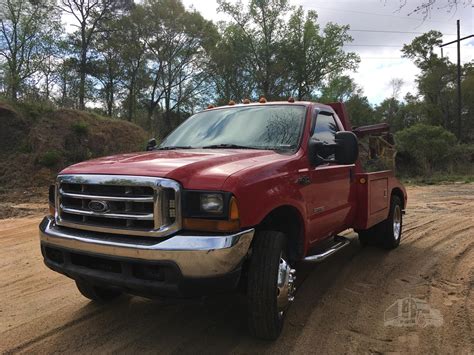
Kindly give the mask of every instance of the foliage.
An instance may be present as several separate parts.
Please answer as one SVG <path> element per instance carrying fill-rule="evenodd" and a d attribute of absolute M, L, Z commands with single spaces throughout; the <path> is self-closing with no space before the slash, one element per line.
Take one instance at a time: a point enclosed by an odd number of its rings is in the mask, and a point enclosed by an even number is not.
<path fill-rule="evenodd" d="M 62 159 L 62 155 L 59 151 L 55 150 L 51 150 L 46 152 L 39 158 L 38 163 L 43 166 L 45 167 L 52 168 L 56 166 L 61 160 Z"/>
<path fill-rule="evenodd" d="M 58 34 L 60 25 L 60 19 L 58 11 L 55 10 L 53 1 L 6 0 L 0 7 L 0 59 L 4 61 L 4 68 L 5 82 L 8 88 L 10 98 L 14 101 L 18 99 L 18 94 L 26 84 L 41 68 L 44 63 L 45 58 L 49 55 L 49 46 Z"/>
<path fill-rule="evenodd" d="M 71 126 L 72 131 L 78 136 L 80 137 L 87 136 L 87 135 L 89 131 L 89 126 L 86 122 L 80 121 L 73 123 Z"/>
<path fill-rule="evenodd" d="M 395 135 L 398 151 L 405 156 L 405 159 L 410 160 L 415 163 L 415 167 L 420 170 L 416 172 L 425 175 L 429 175 L 435 170 L 446 169 L 449 161 L 455 155 L 456 149 L 458 150 L 456 138 L 452 133 L 440 127 L 423 124 L 417 124 L 400 131 Z"/>
<path fill-rule="evenodd" d="M 155 135 L 164 136 L 199 107 L 206 106 L 211 102 L 227 103 L 230 98 L 239 101 L 245 98 L 257 100 L 262 94 L 271 100 L 295 96 L 299 99 L 313 99 L 329 76 L 339 72 L 354 70 L 359 62 L 357 54 L 343 50 L 343 45 L 352 41 L 347 27 L 329 23 L 323 27 L 318 23 L 317 12 L 292 7 L 287 0 L 252 0 L 245 4 L 238 2 L 218 1 L 219 11 L 228 14 L 229 22 L 214 23 L 206 20 L 196 11 L 186 9 L 180 0 L 148 0 L 139 2 L 131 0 L 102 0 L 98 1 L 78 0 L 7 0 L 4 31 L 0 61 L 0 81 L 14 100 L 29 101 L 50 101 L 60 107 L 86 109 L 93 108 L 110 117 L 114 116 L 137 122 Z M 18 44 L 14 58 L 6 50 L 16 33 L 26 40 Z M 65 31 L 61 26 L 61 16 L 67 16 L 74 31 Z M 27 48 L 31 56 L 19 57 L 23 52 L 20 48 Z"/>
<path fill-rule="evenodd" d="M 353 40 L 348 34 L 348 27 L 329 23 L 321 30 L 315 10 L 306 12 L 300 7 L 296 9 L 290 6 L 287 0 L 267 0 L 263 1 L 251 0 L 246 7 L 242 2 L 232 3 L 222 0 L 218 0 L 219 10 L 229 16 L 232 20 L 227 26 L 215 56 L 225 56 L 225 74 L 229 74 L 230 82 L 224 77 L 218 77 L 224 82 L 217 82 L 217 87 L 223 87 L 231 94 L 227 98 L 241 100 L 247 97 L 258 98 L 261 94 L 270 100 L 294 95 L 298 100 L 311 99 L 326 77 L 331 74 L 345 69 L 354 70 L 360 60 L 355 53 L 343 51 L 342 45 Z M 235 57 L 226 55 L 218 50 L 224 50 L 233 53 L 238 53 Z M 236 89 L 233 93 L 232 88 Z"/>
<path fill-rule="evenodd" d="M 403 55 L 414 62 L 420 71 L 416 79 L 417 91 L 400 98 L 401 78 L 383 78 L 393 89 L 391 95 L 377 105 L 371 105 L 361 89 L 349 75 L 358 67 L 359 57 L 343 47 L 352 41 L 349 26 L 330 23 L 321 25 L 316 11 L 304 11 L 302 7 L 291 6 L 289 0 L 218 0 L 218 10 L 226 15 L 227 22 L 209 22 L 201 14 L 184 6 L 181 0 L 96 0 L 4 0 L 0 6 L 0 94 L 15 103 L 29 126 L 57 108 L 80 109 L 137 123 L 154 136 L 163 137 L 197 110 L 211 103 L 226 104 L 230 99 L 239 102 L 247 98 L 256 101 L 261 95 L 278 100 L 292 96 L 299 100 L 310 100 L 326 102 L 344 101 L 354 127 L 383 122 L 390 124 L 393 133 L 400 132 L 401 142 L 407 134 L 423 136 L 418 124 L 431 125 L 457 134 L 457 141 L 467 144 L 453 143 L 449 154 L 434 158 L 428 155 L 416 156 L 402 146 L 400 157 L 420 168 L 419 173 L 461 167 L 457 160 L 474 140 L 474 63 L 465 63 L 462 69 L 462 104 L 461 133 L 457 119 L 456 66 L 446 58 L 441 58 L 436 54 L 443 35 L 435 30 L 421 35 L 403 47 Z M 70 147 L 78 145 L 76 153 L 64 154 L 64 159 L 80 160 L 99 153 L 99 146 L 89 150 L 87 141 L 96 133 L 90 122 L 80 119 L 68 126 Z M 68 16 L 72 31 L 66 31 L 61 24 L 62 16 Z M 419 141 L 430 142 L 435 138 L 428 136 Z M 423 2 L 428 8 L 437 1 Z M 420 130 L 411 134 L 410 127 Z"/>

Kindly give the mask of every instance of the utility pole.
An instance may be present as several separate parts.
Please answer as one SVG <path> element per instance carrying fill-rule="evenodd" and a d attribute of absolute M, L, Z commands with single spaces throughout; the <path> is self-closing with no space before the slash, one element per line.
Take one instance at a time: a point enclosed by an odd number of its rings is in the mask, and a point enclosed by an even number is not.
<path fill-rule="evenodd" d="M 461 68 L 461 41 L 469 38 L 474 37 L 474 35 L 470 35 L 462 38 L 460 36 L 460 20 L 457 20 L 457 40 L 456 40 L 440 45 L 443 57 L 443 47 L 455 43 L 457 44 L 457 99 L 458 103 L 457 112 L 457 134 L 458 140 L 461 140 L 462 128 L 462 102 L 461 81 L 461 77 L 462 73 Z"/>
<path fill-rule="evenodd" d="M 457 85 L 458 107 L 458 123 L 457 127 L 458 135 L 458 140 L 461 140 L 461 132 L 462 104 L 461 81 L 461 51 L 460 28 L 460 20 L 457 20 Z"/>

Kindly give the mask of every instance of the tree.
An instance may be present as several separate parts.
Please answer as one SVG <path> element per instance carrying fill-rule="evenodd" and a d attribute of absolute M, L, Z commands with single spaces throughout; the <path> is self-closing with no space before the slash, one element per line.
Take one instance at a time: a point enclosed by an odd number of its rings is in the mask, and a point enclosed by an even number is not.
<path fill-rule="evenodd" d="M 339 71 L 356 69 L 359 57 L 354 53 L 347 53 L 342 49 L 343 44 L 353 40 L 348 34 L 348 26 L 341 26 L 329 23 L 321 30 L 317 20 L 317 14 L 314 10 L 306 12 L 300 7 L 295 10 L 284 0 L 252 0 L 246 8 L 240 1 L 235 3 L 219 0 L 219 11 L 226 13 L 233 19 L 222 31 L 221 47 L 229 49 L 238 49 L 237 60 L 226 60 L 228 65 L 239 70 L 227 70 L 228 74 L 238 75 L 243 74 L 251 79 L 253 86 L 253 97 L 263 95 L 271 100 L 295 95 L 299 100 L 310 99 L 326 76 Z M 226 42 L 236 39 L 239 43 L 230 45 Z M 228 85 L 227 90 L 231 86 L 225 78 L 221 80 Z M 238 99 L 241 94 L 238 92 L 234 94 Z"/>
<path fill-rule="evenodd" d="M 473 6 L 473 0 L 444 0 L 444 3 L 440 3 L 443 1 L 437 0 L 424 0 L 412 10 L 407 15 L 417 14 L 421 14 L 423 16 L 423 20 L 429 18 L 433 10 L 437 9 L 443 9 L 450 13 L 457 10 L 459 6 L 468 7 Z M 404 8 L 408 2 L 407 0 L 398 0 L 400 4 L 400 9 Z"/>
<path fill-rule="evenodd" d="M 357 94 L 361 94 L 361 90 L 354 81 L 353 79 L 346 75 L 334 75 L 329 77 L 326 83 L 322 86 L 321 91 L 321 96 L 320 100 L 323 102 L 343 102 L 348 100 L 352 96 Z"/>
<path fill-rule="evenodd" d="M 121 40 L 114 42 L 118 55 L 123 63 L 121 84 L 126 89 L 125 99 L 122 104 L 124 106 L 126 120 L 131 121 L 135 117 L 140 94 L 148 84 L 149 79 L 146 74 L 145 69 L 145 64 L 147 56 L 147 43 L 145 40 L 147 37 L 147 32 L 149 27 L 146 21 L 146 9 L 141 5 L 136 5 L 131 10 L 128 16 L 121 17 L 117 26 L 121 29 L 120 34 Z"/>
<path fill-rule="evenodd" d="M 271 99 L 280 96 L 285 86 L 285 81 L 282 79 L 287 68 L 283 56 L 281 43 L 284 38 L 286 24 L 284 20 L 285 15 L 288 14 L 291 8 L 286 0 L 251 0 L 246 9 L 240 0 L 235 4 L 222 0 L 218 0 L 218 11 L 222 12 L 228 15 L 232 18 L 234 24 L 240 28 L 243 38 L 248 44 L 248 64 L 251 68 L 251 72 L 256 85 L 256 89 L 259 94 Z"/>
<path fill-rule="evenodd" d="M 378 122 L 384 122 L 389 124 L 392 131 L 396 132 L 408 126 L 405 124 L 404 115 L 405 114 L 404 107 L 404 103 L 399 101 L 394 97 L 390 97 L 381 102 L 375 109 L 375 114 Z"/>
<path fill-rule="evenodd" d="M 0 6 L 0 57 L 3 57 L 6 62 L 6 85 L 8 89 L 10 98 L 14 101 L 18 100 L 18 95 L 26 81 L 38 72 L 44 60 L 48 55 L 48 45 L 57 34 L 60 27 L 60 17 L 50 1 L 8 0 Z"/>
<path fill-rule="evenodd" d="M 149 90 L 148 113 L 151 120 L 158 105 L 162 102 L 164 111 L 163 122 L 163 133 L 166 134 L 172 130 L 171 112 L 180 106 L 182 102 L 199 93 L 208 76 L 202 64 L 209 49 L 213 46 L 216 30 L 212 22 L 206 21 L 199 13 L 186 11 L 181 2 L 177 0 L 150 0 L 144 4 L 147 11 L 147 17 L 146 21 L 149 27 L 148 36 L 146 40 L 149 56 L 147 62 L 147 67 L 152 81 Z"/>
<path fill-rule="evenodd" d="M 73 35 L 74 42 L 77 46 L 80 81 L 79 86 L 79 109 L 85 109 L 85 103 L 86 77 L 88 73 L 89 52 L 91 44 L 95 36 L 102 30 L 102 26 L 104 22 L 112 17 L 118 9 L 130 6 L 130 2 L 124 0 L 120 1 L 114 0 L 60 0 L 59 8 L 65 13 L 71 15 L 77 23 L 73 25 L 79 29 Z"/>
<path fill-rule="evenodd" d="M 341 75 L 333 74 L 326 80 L 321 89 L 321 96 L 318 100 L 324 103 L 335 102 L 344 102 L 352 124 L 355 127 L 376 123 L 376 119 L 374 113 L 374 109 L 370 104 L 367 97 L 363 95 L 363 90 L 357 85 L 353 79 L 346 75 Z"/>
<path fill-rule="evenodd" d="M 440 58 L 433 49 L 441 43 L 442 33 L 435 31 L 434 30 L 417 37 L 409 44 L 404 46 L 402 50 L 403 56 L 413 60 L 421 72 L 417 77 L 418 90 L 424 101 L 423 109 L 425 122 L 436 125 L 442 125 L 445 129 L 454 130 L 455 124 L 455 116 L 454 112 L 456 105 L 454 98 L 454 85 L 456 74 L 455 66 L 449 62 L 447 58 Z"/>
<path fill-rule="evenodd" d="M 119 27 L 121 23 L 114 19 L 112 19 L 103 24 L 108 30 L 99 32 L 92 44 L 92 51 L 96 53 L 97 58 L 92 61 L 91 70 L 92 75 L 99 81 L 101 86 L 100 91 L 101 96 L 105 103 L 106 109 L 106 115 L 110 117 L 113 115 L 115 106 L 116 98 L 119 89 L 118 87 L 122 79 L 123 67 L 122 56 L 117 56 L 117 52 L 123 40 L 123 37 Z"/>
<path fill-rule="evenodd" d="M 227 104 L 230 99 L 240 102 L 244 99 L 251 98 L 256 90 L 256 85 L 249 61 L 250 44 L 246 40 L 246 36 L 241 27 L 233 24 L 223 25 L 216 46 L 210 53 L 211 59 L 208 63 L 208 69 L 211 75 L 212 81 L 215 87 L 217 104 Z"/>
<path fill-rule="evenodd" d="M 398 99 L 398 98 L 400 95 L 401 90 L 405 83 L 406 82 L 402 79 L 400 78 L 392 78 L 389 83 L 389 86 L 392 90 L 391 98 Z"/>
<path fill-rule="evenodd" d="M 326 76 L 346 70 L 355 70 L 360 59 L 353 51 L 348 53 L 343 50 L 343 44 L 352 41 L 352 37 L 347 33 L 349 26 L 340 26 L 332 23 L 328 23 L 320 34 L 320 30 L 317 20 L 317 13 L 314 11 L 308 11 L 306 16 L 301 6 L 293 14 L 289 21 L 286 49 L 288 61 L 287 62 L 290 74 L 288 79 L 291 84 L 291 91 L 299 100 L 310 99 L 312 94 Z"/>
<path fill-rule="evenodd" d="M 360 92 L 353 95 L 345 102 L 346 108 L 350 118 L 352 126 L 355 127 L 373 124 L 377 123 L 373 108 L 370 104 L 367 97 Z"/>

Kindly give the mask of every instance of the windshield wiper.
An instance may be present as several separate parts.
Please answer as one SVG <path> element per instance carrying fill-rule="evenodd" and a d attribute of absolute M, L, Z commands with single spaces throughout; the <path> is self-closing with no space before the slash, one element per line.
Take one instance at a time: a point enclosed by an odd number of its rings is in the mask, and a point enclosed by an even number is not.
<path fill-rule="evenodd" d="M 167 150 L 184 149 L 191 149 L 194 147 L 188 146 L 167 146 L 165 147 L 160 147 L 155 149 L 158 150 Z"/>
<path fill-rule="evenodd" d="M 235 144 L 216 144 L 214 145 L 203 146 L 202 149 L 217 149 L 221 148 L 238 149 L 261 149 L 257 147 L 247 146 L 243 146 Z"/>

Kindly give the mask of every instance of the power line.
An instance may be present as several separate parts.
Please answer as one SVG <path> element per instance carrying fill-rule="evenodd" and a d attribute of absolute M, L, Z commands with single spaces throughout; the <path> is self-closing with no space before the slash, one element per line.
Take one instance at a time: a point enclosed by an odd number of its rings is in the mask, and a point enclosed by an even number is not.
<path fill-rule="evenodd" d="M 421 18 L 417 18 L 405 16 L 401 16 L 385 14 L 376 13 L 360 11 L 353 10 L 349 10 L 337 8 L 329 8 L 318 6 L 314 6 L 314 8 L 338 12 L 344 12 L 362 14 L 372 15 L 384 17 L 391 17 L 403 19 L 408 20 L 413 20 L 419 22 L 429 22 L 446 23 L 446 21 L 442 21 L 430 20 L 427 19 L 425 20 Z"/>
<path fill-rule="evenodd" d="M 398 48 L 402 48 L 405 46 L 403 45 L 393 45 L 375 44 L 345 44 L 342 46 L 347 47 L 381 47 Z M 455 47 L 451 45 L 447 47 Z"/>
<path fill-rule="evenodd" d="M 358 29 L 350 29 L 347 31 L 356 32 L 367 32 L 384 33 L 388 33 L 407 34 L 419 34 L 421 35 L 427 33 L 425 32 L 404 31 L 400 31 L 382 30 L 376 30 Z M 456 34 L 444 34 L 442 35 L 451 36 L 456 36 Z"/>
<path fill-rule="evenodd" d="M 410 59 L 399 57 L 359 57 L 362 59 L 366 59 L 383 60 L 408 60 Z"/>
<path fill-rule="evenodd" d="M 344 44 L 344 47 L 386 47 L 399 48 L 403 48 L 403 46 L 399 45 L 388 45 L 370 44 Z"/>

